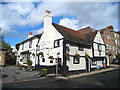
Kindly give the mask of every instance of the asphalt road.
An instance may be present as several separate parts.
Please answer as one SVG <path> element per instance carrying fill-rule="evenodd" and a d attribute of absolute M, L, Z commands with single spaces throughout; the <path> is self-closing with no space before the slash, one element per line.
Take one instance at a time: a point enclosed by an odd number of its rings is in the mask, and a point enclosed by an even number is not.
<path fill-rule="evenodd" d="M 4 89 L 5 88 L 119 88 L 120 84 L 120 78 L 117 77 L 120 77 L 120 68 L 119 70 L 111 71 L 98 74 L 94 75 L 87 76 L 73 79 L 65 80 L 57 80 L 54 78 L 47 78 L 43 79 L 30 82 L 26 82 L 17 84 L 4 84 L 2 88 Z"/>

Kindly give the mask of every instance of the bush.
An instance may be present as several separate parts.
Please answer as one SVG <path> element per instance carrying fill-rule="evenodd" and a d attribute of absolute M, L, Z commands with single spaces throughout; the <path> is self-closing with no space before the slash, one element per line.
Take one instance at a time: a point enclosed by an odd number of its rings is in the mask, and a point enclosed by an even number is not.
<path fill-rule="evenodd" d="M 40 76 L 42 77 L 47 75 L 45 74 L 49 73 L 45 70 L 42 70 L 42 72 L 40 72 Z"/>
<path fill-rule="evenodd" d="M 26 63 L 28 66 L 32 65 L 32 61 L 28 58 L 26 62 Z"/>

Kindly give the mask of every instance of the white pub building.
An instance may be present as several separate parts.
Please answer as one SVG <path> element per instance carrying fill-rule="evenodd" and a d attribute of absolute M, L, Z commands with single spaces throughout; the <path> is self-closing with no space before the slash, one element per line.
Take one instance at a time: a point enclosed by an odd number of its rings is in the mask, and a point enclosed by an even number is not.
<path fill-rule="evenodd" d="M 38 69 L 40 70 L 43 68 L 47 69 L 48 73 L 56 73 L 56 65 L 57 67 L 57 73 L 66 74 L 70 74 L 84 72 L 94 70 L 99 66 L 100 67 L 109 66 L 109 61 L 106 57 L 105 48 L 104 42 L 99 31 L 97 30 L 93 31 L 90 27 L 84 28 L 78 31 L 65 27 L 61 25 L 56 24 L 52 22 L 52 16 L 50 12 L 50 11 L 47 10 L 44 16 L 44 30 L 42 34 L 39 34 L 34 36 L 33 37 L 31 32 L 28 34 L 30 35 L 27 40 L 24 41 L 20 43 L 16 44 L 16 49 L 17 47 L 18 53 L 17 62 L 23 65 L 26 65 L 26 61 L 28 57 L 29 58 L 31 59 L 33 63 L 32 66 L 34 66 Z M 20 54 L 23 53 L 25 54 Z"/>

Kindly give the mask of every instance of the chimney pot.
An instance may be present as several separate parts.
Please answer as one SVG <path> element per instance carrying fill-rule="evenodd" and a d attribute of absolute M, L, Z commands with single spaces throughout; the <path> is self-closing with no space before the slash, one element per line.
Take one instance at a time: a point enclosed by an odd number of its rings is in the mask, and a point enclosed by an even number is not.
<path fill-rule="evenodd" d="M 50 11 L 46 10 L 46 13 L 50 14 Z"/>
<path fill-rule="evenodd" d="M 32 35 L 32 32 L 29 32 L 29 35 Z"/>

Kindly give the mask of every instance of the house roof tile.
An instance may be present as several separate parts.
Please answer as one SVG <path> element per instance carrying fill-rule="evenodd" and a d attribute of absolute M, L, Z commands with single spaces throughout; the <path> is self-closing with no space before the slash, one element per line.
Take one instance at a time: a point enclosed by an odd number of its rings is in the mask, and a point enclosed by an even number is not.
<path fill-rule="evenodd" d="M 89 43 L 86 39 L 83 33 L 79 32 L 69 28 L 65 27 L 64 26 L 53 23 L 52 24 L 57 30 L 66 40 L 74 42 L 88 45 Z"/>

